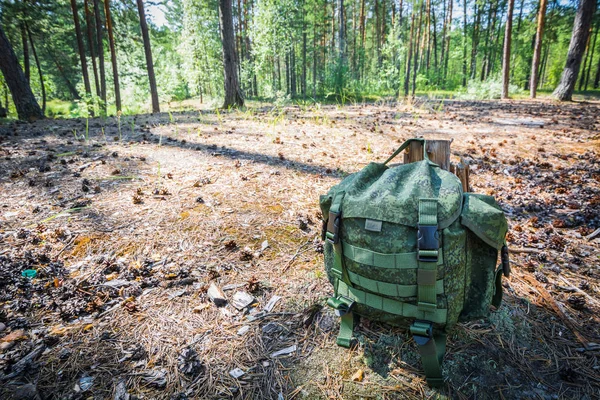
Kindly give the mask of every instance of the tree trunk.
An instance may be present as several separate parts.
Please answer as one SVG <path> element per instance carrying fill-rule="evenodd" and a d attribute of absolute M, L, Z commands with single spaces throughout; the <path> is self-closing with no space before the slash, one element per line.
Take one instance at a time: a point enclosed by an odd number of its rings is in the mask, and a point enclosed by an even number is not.
<path fill-rule="evenodd" d="M 543 36 L 545 21 L 545 17 L 547 5 L 547 0 L 540 0 L 540 5 L 538 15 L 538 20 L 534 50 L 531 70 L 530 77 L 531 75 L 530 84 L 530 96 L 532 99 L 536 97 L 538 82 L 538 70 L 540 62 L 541 52 L 542 48 Z"/>
<path fill-rule="evenodd" d="M 115 98 L 116 108 L 117 112 L 121 111 L 121 101 L 119 80 L 117 64 L 117 60 L 114 37 L 113 34 L 111 13 L 110 10 L 110 0 L 104 0 L 104 4 L 106 20 L 108 34 L 109 40 L 109 44 L 111 55 L 111 60 L 114 79 L 114 84 Z"/>
<path fill-rule="evenodd" d="M 79 55 L 81 64 L 83 78 L 84 82 L 85 90 L 87 94 L 91 94 L 91 90 L 88 72 L 84 45 L 80 26 L 76 0 L 71 0 L 71 8 L 72 10 L 75 28 Z"/>
<path fill-rule="evenodd" d="M 99 0 L 94 0 L 94 11 L 96 30 L 96 40 L 98 52 L 99 62 L 100 84 L 100 90 L 102 102 L 101 107 L 103 111 L 103 114 L 106 114 L 106 78 L 104 60 L 104 51 L 103 42 L 102 25 L 101 12 L 99 4 Z"/>
<path fill-rule="evenodd" d="M 600 18 L 598 18 L 598 23 L 597 21 L 595 32 L 593 37 L 593 41 L 591 49 L 590 60 L 587 67 L 585 77 L 584 90 L 586 90 L 586 92 L 588 88 L 590 73 L 591 68 L 592 70 L 593 59 L 594 57 L 598 32 L 600 29 Z"/>
<path fill-rule="evenodd" d="M 443 75 L 444 82 L 444 86 L 446 83 L 448 68 L 449 57 L 450 47 L 451 36 L 449 33 L 450 29 L 451 31 L 452 20 L 453 4 L 453 0 L 449 0 L 448 21 L 448 31 L 446 35 L 446 49 L 444 65 L 444 77 Z"/>
<path fill-rule="evenodd" d="M 42 97 L 42 114 L 45 114 L 46 104 L 46 93 L 43 73 L 41 67 L 40 61 L 36 51 L 32 35 L 30 30 L 26 22 L 25 25 L 27 32 L 30 44 L 31 44 L 31 48 L 38 71 L 40 82 Z"/>
<path fill-rule="evenodd" d="M 145 55 L 150 87 L 152 104 L 152 113 L 160 113 L 159 100 L 155 76 L 151 47 L 146 18 L 145 15 L 143 0 L 137 0 L 137 3 L 144 46 Z"/>
<path fill-rule="evenodd" d="M 594 81 L 593 87 L 596 89 L 599 87 L 600 83 L 600 60 L 599 58 L 598 62 L 595 76 Z"/>
<path fill-rule="evenodd" d="M 343 90 L 344 82 L 344 70 L 346 63 L 346 48 L 345 25 L 344 4 L 343 0 L 338 0 L 338 17 L 339 22 L 338 33 L 338 61 L 336 83 L 337 89 L 338 94 Z"/>
<path fill-rule="evenodd" d="M 581 0 L 574 22 L 572 34 L 566 64 L 562 74 L 560 83 L 552 95 L 560 101 L 571 101 L 581 62 L 582 57 L 589 33 L 589 29 L 592 21 L 596 6 L 596 0 Z"/>
<path fill-rule="evenodd" d="M 302 97 L 306 99 L 307 85 L 307 45 L 307 36 L 305 19 L 303 17 L 303 23 L 302 34 L 303 38 L 302 51 L 302 74 L 301 87 Z"/>
<path fill-rule="evenodd" d="M 313 23 L 313 54 L 312 77 L 312 91 L 313 99 L 316 99 L 317 73 L 317 61 L 318 51 L 316 43 L 317 41 L 317 23 L 315 20 Z"/>
<path fill-rule="evenodd" d="M 412 82 L 412 97 L 415 98 L 416 88 L 416 80 L 419 64 L 419 46 L 414 45 L 413 65 L 414 65 L 413 71 Z M 422 20 L 424 5 L 421 0 L 421 5 L 419 9 L 419 17 L 417 25 L 418 29 L 415 36 L 416 40 L 421 36 Z"/>
<path fill-rule="evenodd" d="M 232 6 L 231 0 L 219 0 L 219 11 L 223 52 L 224 82 L 225 97 L 223 105 L 223 108 L 240 107 L 244 105 L 244 100 L 240 89 L 235 62 L 234 34 L 233 29 Z"/>
<path fill-rule="evenodd" d="M 410 80 L 411 61 L 413 49 L 413 38 L 414 34 L 415 16 L 413 11 L 411 16 L 411 20 L 410 35 L 408 49 L 407 54 L 407 58 L 404 85 L 404 96 L 407 97 L 409 92 Z"/>
<path fill-rule="evenodd" d="M 479 33 L 481 17 L 481 11 L 482 7 L 479 7 L 477 1 L 475 1 L 475 20 L 473 29 L 472 42 L 471 54 L 470 75 L 470 79 L 475 79 L 477 71 L 477 58 L 479 39 Z"/>
<path fill-rule="evenodd" d="M 84 0 L 84 7 L 86 19 L 86 25 L 88 44 L 90 51 L 93 69 L 94 78 L 96 93 L 97 97 L 101 97 L 101 92 L 98 75 L 95 50 L 94 46 L 93 33 L 93 27 L 92 16 L 90 12 L 88 4 L 88 0 Z"/>
<path fill-rule="evenodd" d="M 467 0 L 463 0 L 463 69 L 462 86 L 466 88 L 467 82 Z"/>
<path fill-rule="evenodd" d="M 502 93 L 501 98 L 505 99 L 509 97 L 509 88 L 510 66 L 511 41 L 513 12 L 514 6 L 514 0 L 508 0 L 508 5 L 507 18 L 505 30 L 504 47 L 503 52 L 502 75 Z"/>
<path fill-rule="evenodd" d="M 0 69 L 11 92 L 12 97 L 19 119 L 31 121 L 43 118 L 44 116 L 31 90 L 29 83 L 20 66 L 17 58 L 9 41 L 0 24 Z"/>
<path fill-rule="evenodd" d="M 590 43 L 592 28 L 590 28 L 590 33 L 588 36 L 586 43 L 583 59 L 583 68 L 581 72 L 581 74 L 579 74 L 579 82 L 578 89 L 580 92 L 583 88 L 583 84 L 585 79 L 587 62 L 589 56 L 590 48 Z"/>
<path fill-rule="evenodd" d="M 23 54 L 23 59 L 24 71 L 26 79 L 30 82 L 30 62 L 29 49 L 26 30 L 25 23 L 21 22 L 20 25 L 21 38 L 22 42 Z"/>

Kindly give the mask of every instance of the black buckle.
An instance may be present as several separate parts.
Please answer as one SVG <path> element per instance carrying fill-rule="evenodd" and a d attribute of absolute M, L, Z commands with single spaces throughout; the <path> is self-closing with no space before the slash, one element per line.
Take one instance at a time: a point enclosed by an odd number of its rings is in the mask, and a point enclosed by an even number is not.
<path fill-rule="evenodd" d="M 340 213 L 329 212 L 329 216 L 326 229 L 326 236 L 326 240 L 333 244 L 339 244 L 339 233 L 341 216 Z M 331 233 L 334 237 L 330 237 L 327 233 Z"/>
<path fill-rule="evenodd" d="M 504 245 L 501 250 L 501 258 L 503 273 L 505 277 L 509 277 L 510 273 L 510 268 L 509 255 L 508 246 Z"/>
<path fill-rule="evenodd" d="M 421 254 L 420 250 L 439 250 L 439 234 L 437 225 L 418 225 L 417 243 L 417 247 L 419 251 L 418 257 L 418 261 L 431 262 L 436 262 L 438 259 L 438 255 L 427 255 Z"/>
<path fill-rule="evenodd" d="M 411 325 L 410 330 L 413 335 L 413 338 L 419 346 L 423 346 L 429 342 L 433 337 L 433 324 L 428 321 L 419 320 L 415 320 L 413 324 Z M 417 326 L 422 324 L 427 325 L 427 327 L 424 332 L 426 334 L 422 336 L 422 329 L 421 331 L 422 326 Z"/>

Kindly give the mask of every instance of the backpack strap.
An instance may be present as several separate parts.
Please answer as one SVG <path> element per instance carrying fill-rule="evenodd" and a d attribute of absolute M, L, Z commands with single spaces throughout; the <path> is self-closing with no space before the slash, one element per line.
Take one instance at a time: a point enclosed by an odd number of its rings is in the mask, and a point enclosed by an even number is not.
<path fill-rule="evenodd" d="M 437 293 L 436 289 L 437 271 L 439 252 L 439 236 L 437 214 L 438 203 L 436 199 L 431 199 L 419 198 L 418 230 L 417 237 L 418 249 L 417 262 L 418 260 L 417 280 L 418 290 L 417 294 L 418 306 L 421 311 L 435 311 L 437 307 Z"/>
<path fill-rule="evenodd" d="M 337 316 L 341 317 L 340 324 L 340 330 L 337 339 L 337 345 L 348 348 L 351 347 L 355 320 L 353 310 L 354 302 L 353 300 L 343 296 L 336 296 L 328 299 L 327 304 L 333 308 Z"/>
<path fill-rule="evenodd" d="M 422 362 L 423 368 L 425 372 L 427 383 L 432 387 L 438 387 L 442 386 L 444 382 L 442 374 L 441 366 L 445 351 L 446 343 L 446 335 L 443 333 L 434 334 L 432 322 L 427 321 L 417 320 L 411 325 L 410 330 L 416 343 L 417 343 Z"/>
<path fill-rule="evenodd" d="M 341 238 L 342 202 L 346 192 L 340 192 L 335 194 L 330 207 L 327 223 L 325 235 L 327 241 L 332 244 L 334 252 L 334 264 L 331 271 L 336 278 L 340 279 L 350 286 L 352 285 L 348 276 L 348 275 L 343 258 L 343 247 Z"/>

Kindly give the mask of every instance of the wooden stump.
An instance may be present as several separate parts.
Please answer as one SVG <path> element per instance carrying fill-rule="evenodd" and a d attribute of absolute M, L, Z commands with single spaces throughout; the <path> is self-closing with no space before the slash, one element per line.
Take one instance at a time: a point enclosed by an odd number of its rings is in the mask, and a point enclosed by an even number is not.
<path fill-rule="evenodd" d="M 450 166 L 450 147 L 451 141 L 445 140 L 427 140 L 427 154 L 431 161 L 439 165 L 443 170 L 449 170 Z M 423 160 L 423 154 L 422 143 L 418 142 L 412 142 L 407 150 L 404 154 L 404 164 Z"/>
<path fill-rule="evenodd" d="M 438 165 L 443 169 L 451 172 L 458 176 L 462 184 L 464 192 L 470 192 L 469 175 L 469 165 L 461 156 L 460 163 L 454 164 L 450 162 L 450 150 L 451 140 L 427 140 L 427 153 L 430 160 Z M 404 164 L 423 160 L 423 152 L 422 143 L 418 142 L 412 142 L 404 154 Z"/>

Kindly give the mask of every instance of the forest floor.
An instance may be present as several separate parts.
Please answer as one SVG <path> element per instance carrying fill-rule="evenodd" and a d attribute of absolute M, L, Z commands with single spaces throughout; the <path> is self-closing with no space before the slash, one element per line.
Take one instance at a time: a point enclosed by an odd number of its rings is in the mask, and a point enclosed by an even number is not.
<path fill-rule="evenodd" d="M 102 119 L 46 120 L 30 124 L 11 122 L 0 125 L 0 398 L 88 399 L 201 399 L 224 398 L 265 399 L 407 399 L 417 398 L 592 399 L 600 397 L 600 103 L 559 104 L 549 101 L 424 102 L 409 104 L 385 103 L 341 106 L 263 107 L 221 113 L 210 110 Z M 352 351 L 335 345 L 339 321 L 324 303 L 332 290 L 324 272 L 318 198 L 346 174 L 358 171 L 371 161 L 382 161 L 406 139 L 413 137 L 452 139 L 453 161 L 460 156 L 470 161 L 472 191 L 495 195 L 509 218 L 513 273 L 505 282 L 505 303 L 488 319 L 459 325 L 449 339 L 445 364 L 446 387 L 435 391 L 426 386 L 414 345 L 404 331 L 363 320 L 356 331 L 359 343 Z M 211 283 L 222 288 L 229 303 L 219 308 L 207 298 Z M 38 270 L 35 278 L 21 277 L 27 269 Z"/>

